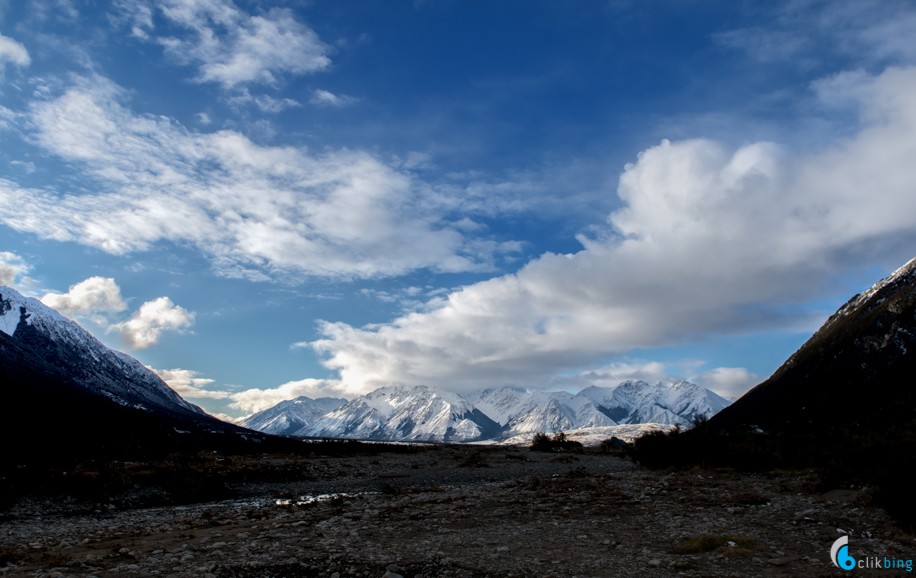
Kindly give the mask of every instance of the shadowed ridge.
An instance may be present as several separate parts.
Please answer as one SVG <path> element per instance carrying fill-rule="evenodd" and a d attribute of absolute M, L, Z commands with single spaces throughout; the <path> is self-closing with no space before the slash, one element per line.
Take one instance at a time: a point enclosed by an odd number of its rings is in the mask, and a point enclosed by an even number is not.
<path fill-rule="evenodd" d="M 710 419 L 709 426 L 715 428 L 729 428 L 741 425 L 756 425 L 768 431 L 804 432 L 815 428 L 827 432 L 839 428 L 857 427 L 881 429 L 916 418 L 916 388 L 911 384 L 916 371 L 916 258 L 863 293 L 855 296 L 828 319 L 822 327 L 768 379 Z"/>

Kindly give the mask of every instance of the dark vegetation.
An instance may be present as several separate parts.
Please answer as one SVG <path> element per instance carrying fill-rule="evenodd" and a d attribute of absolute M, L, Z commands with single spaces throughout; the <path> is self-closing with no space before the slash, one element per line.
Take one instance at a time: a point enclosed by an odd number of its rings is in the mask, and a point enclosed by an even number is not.
<path fill-rule="evenodd" d="M 558 432 L 552 438 L 545 433 L 536 433 L 529 448 L 533 451 L 546 452 L 582 452 L 583 446 L 580 442 L 569 440 L 564 432 Z"/>
<path fill-rule="evenodd" d="M 812 469 L 820 476 L 820 490 L 855 487 L 867 489 L 874 503 L 884 508 L 907 530 L 916 532 L 916 500 L 913 496 L 911 472 L 916 471 L 916 423 L 891 425 L 878 431 L 838 426 L 819 432 L 767 432 L 751 427 L 718 428 L 716 422 L 702 422 L 692 429 L 650 433 L 635 441 L 630 455 L 640 464 L 652 468 L 684 468 L 697 466 L 713 468 L 732 468 L 746 472 L 782 469 Z"/>
<path fill-rule="evenodd" d="M 916 530 L 916 500 L 913 496 L 911 472 L 916 471 L 916 316 L 916 268 L 885 286 L 863 304 L 853 300 L 836 314 L 771 377 L 710 420 L 697 420 L 692 429 L 650 434 L 637 440 L 631 454 L 639 463 L 652 468 L 704 466 L 756 471 L 784 468 L 813 469 L 820 475 L 822 490 L 844 487 L 867 488 L 875 503 L 885 508 L 902 526 L 911 531 Z"/>

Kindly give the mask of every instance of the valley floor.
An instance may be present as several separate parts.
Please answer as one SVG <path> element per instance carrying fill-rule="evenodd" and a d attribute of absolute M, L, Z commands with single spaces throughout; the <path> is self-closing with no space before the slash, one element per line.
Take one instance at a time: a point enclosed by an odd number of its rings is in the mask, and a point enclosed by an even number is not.
<path fill-rule="evenodd" d="M 652 472 L 605 454 L 545 454 L 501 448 L 439 447 L 414 453 L 332 458 L 286 458 L 303 471 L 300 479 L 274 483 L 234 481 L 233 499 L 178 506 L 147 507 L 149 496 L 125 494 L 110 502 L 80 503 L 27 499 L 9 506 L 0 520 L 0 576 L 82 576 L 347 577 L 407 577 L 774 576 L 844 576 L 829 560 L 830 547 L 841 531 L 848 533 L 851 555 L 904 560 L 916 557 L 916 540 L 896 528 L 883 511 L 865 505 L 863 493 L 847 489 L 815 493 L 813 477 L 798 473 L 749 475 L 720 471 Z M 854 575 L 906 576 L 905 571 L 855 570 Z M 260 459 L 265 469 L 290 467 L 277 457 Z M 306 499 L 335 491 L 341 495 Z"/>

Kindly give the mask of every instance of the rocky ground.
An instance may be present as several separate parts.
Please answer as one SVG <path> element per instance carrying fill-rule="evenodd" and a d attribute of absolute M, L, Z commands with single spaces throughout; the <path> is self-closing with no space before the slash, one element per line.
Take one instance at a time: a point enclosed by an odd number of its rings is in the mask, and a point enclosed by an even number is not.
<path fill-rule="evenodd" d="M 882 510 L 868 506 L 866 493 L 848 488 L 818 493 L 814 475 L 793 472 L 750 475 L 724 471 L 657 472 L 636 468 L 627 460 L 603 454 L 547 454 L 500 448 L 440 447 L 414 453 L 332 458 L 238 458 L 269 468 L 299 473 L 286 481 L 236 481 L 229 487 L 234 499 L 154 507 L 155 488 L 140 486 L 105 500 L 21 499 L 8 506 L 0 519 L 0 576 L 207 576 L 223 578 L 301 576 L 394 578 L 398 577 L 782 576 L 844 576 L 829 562 L 830 545 L 842 534 L 849 534 L 850 554 L 904 560 L 916 558 L 916 539 L 897 529 Z M 855 575 L 909 575 L 903 570 L 856 570 Z"/>

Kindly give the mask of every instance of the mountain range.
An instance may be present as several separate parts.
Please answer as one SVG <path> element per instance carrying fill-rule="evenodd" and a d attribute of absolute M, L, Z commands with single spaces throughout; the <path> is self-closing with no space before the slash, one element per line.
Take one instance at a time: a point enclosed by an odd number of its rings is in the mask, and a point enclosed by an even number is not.
<path fill-rule="evenodd" d="M 688 425 L 697 415 L 711 416 L 728 405 L 728 401 L 712 392 L 688 381 L 669 381 L 651 385 L 643 381 L 627 381 L 610 388 L 590 386 L 577 393 L 534 391 L 509 387 L 488 389 L 464 395 L 427 386 L 394 386 L 381 388 L 349 401 L 329 398 L 314 400 L 304 397 L 284 402 L 247 418 L 240 425 L 264 432 L 307 437 L 369 439 L 376 440 L 461 442 L 491 440 L 500 441 L 520 435 L 642 423 L 651 423 Z"/>
<path fill-rule="evenodd" d="M 611 387 L 588 387 L 577 393 L 532 391 L 518 388 L 493 388 L 464 395 L 426 386 L 395 386 L 382 388 L 349 401 L 331 398 L 291 400 L 244 420 L 245 429 L 212 418 L 174 392 L 158 376 L 132 357 L 108 348 L 75 323 L 46 306 L 7 287 L 0 287 L 0 372 L 6 408 L 12 408 L 0 422 L 0 435 L 11 441 L 2 458 L 14 461 L 24 456 L 87 451 L 104 457 L 125 449 L 186 448 L 197 434 L 263 435 L 254 431 L 290 436 L 457 442 L 509 439 L 519 435 L 641 423 L 688 424 L 698 415 L 710 416 L 711 431 L 749 426 L 789 437 L 797 447 L 823 447 L 822 440 L 851 440 L 861 432 L 891 432 L 880 439 L 895 440 L 895 447 L 916 435 L 916 390 L 911 383 L 916 369 L 916 258 L 868 290 L 850 299 L 773 375 L 732 404 L 702 387 L 683 381 L 664 381 L 653 385 L 633 380 Z"/>

